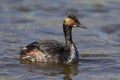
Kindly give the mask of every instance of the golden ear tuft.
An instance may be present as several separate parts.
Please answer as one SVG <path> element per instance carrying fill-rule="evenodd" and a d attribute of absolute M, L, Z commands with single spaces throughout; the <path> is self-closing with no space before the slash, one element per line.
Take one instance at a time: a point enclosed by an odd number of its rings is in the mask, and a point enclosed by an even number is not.
<path fill-rule="evenodd" d="M 64 20 L 63 24 L 66 25 L 76 25 L 77 23 L 75 20 L 68 17 L 65 17 Z"/>
<path fill-rule="evenodd" d="M 80 24 L 80 23 L 76 16 L 70 12 L 66 13 L 66 16 L 71 19 L 75 22 L 79 24 Z"/>

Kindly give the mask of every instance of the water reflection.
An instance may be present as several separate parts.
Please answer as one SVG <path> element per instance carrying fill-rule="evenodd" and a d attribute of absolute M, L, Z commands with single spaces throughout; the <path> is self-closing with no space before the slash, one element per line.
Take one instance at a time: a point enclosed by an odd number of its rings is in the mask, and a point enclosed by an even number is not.
<path fill-rule="evenodd" d="M 45 63 L 33 62 L 35 63 L 23 60 L 20 60 L 20 63 L 23 64 L 32 65 L 32 68 L 30 65 L 29 68 L 26 68 L 28 72 L 34 73 L 38 75 L 51 76 L 64 75 L 63 78 L 65 80 L 72 80 L 72 76 L 74 76 L 78 74 L 78 63 L 68 64 L 51 64 Z"/>

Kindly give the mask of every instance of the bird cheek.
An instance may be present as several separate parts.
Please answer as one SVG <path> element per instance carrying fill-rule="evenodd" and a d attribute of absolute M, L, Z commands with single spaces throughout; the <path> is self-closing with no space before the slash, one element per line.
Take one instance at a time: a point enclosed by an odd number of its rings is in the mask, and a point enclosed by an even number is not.
<path fill-rule="evenodd" d="M 65 22 L 64 25 L 66 27 L 72 24 L 69 22 Z"/>

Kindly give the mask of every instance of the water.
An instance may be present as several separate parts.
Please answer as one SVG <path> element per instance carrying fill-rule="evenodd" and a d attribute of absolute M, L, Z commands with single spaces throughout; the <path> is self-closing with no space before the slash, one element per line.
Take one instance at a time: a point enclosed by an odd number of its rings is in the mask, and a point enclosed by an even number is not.
<path fill-rule="evenodd" d="M 44 1 L 38 0 L 0 0 L 0 80 L 120 80 L 120 37 L 119 39 L 120 33 L 120 1 L 118 0 L 74 0 L 66 1 L 62 0 L 58 1 L 54 0 L 42 0 Z M 81 57 L 79 64 L 71 65 L 54 65 L 37 63 L 35 64 L 31 63 L 27 63 L 19 60 L 19 55 L 20 47 L 28 44 L 36 40 L 41 39 L 54 39 L 59 41 L 64 42 L 64 39 L 62 29 L 62 22 L 64 15 L 65 17 L 66 12 L 72 12 L 78 17 L 82 24 L 88 27 L 88 29 L 87 30 L 83 29 L 74 29 L 73 32 L 73 38 L 76 45 L 80 53 Z"/>

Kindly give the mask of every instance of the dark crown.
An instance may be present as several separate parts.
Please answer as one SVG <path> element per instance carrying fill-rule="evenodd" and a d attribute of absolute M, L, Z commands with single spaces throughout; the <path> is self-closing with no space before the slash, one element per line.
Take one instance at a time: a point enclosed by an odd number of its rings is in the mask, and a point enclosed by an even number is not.
<path fill-rule="evenodd" d="M 67 17 L 73 19 L 75 22 L 80 23 L 76 16 L 75 16 L 71 13 L 67 13 Z"/>

